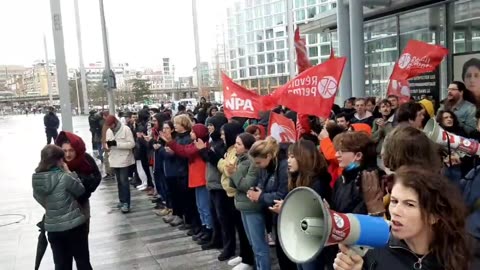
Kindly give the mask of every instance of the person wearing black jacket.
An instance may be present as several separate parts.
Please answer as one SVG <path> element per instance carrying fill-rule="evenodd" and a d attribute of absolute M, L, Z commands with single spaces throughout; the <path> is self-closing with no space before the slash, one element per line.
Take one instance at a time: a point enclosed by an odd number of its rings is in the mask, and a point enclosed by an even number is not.
<path fill-rule="evenodd" d="M 136 175 L 140 177 L 142 184 L 136 188 L 141 191 L 146 190 L 150 191 L 154 187 L 150 171 L 149 158 L 149 144 L 145 138 L 145 137 L 149 138 L 149 120 L 150 116 L 147 109 L 142 109 L 138 114 L 138 120 L 135 131 L 136 137 L 135 147 L 134 152 L 136 163 Z"/>
<path fill-rule="evenodd" d="M 58 135 L 59 121 L 59 120 L 54 111 L 54 107 L 50 107 L 47 113 L 44 117 L 44 123 L 47 140 L 47 144 L 49 144 L 56 139 Z"/>
<path fill-rule="evenodd" d="M 210 243 L 201 246 L 205 250 L 216 248 L 222 248 L 226 240 L 227 240 L 225 228 L 221 224 L 221 209 L 222 205 L 225 205 L 225 201 L 228 199 L 226 193 L 221 184 L 221 175 L 217 168 L 218 161 L 223 158 L 226 151 L 226 149 L 223 139 L 222 141 L 220 131 L 222 126 L 228 122 L 227 118 L 220 114 L 207 118 L 207 126 L 210 138 L 209 148 L 200 149 L 200 154 L 203 160 L 207 162 L 206 181 L 210 196 L 210 204 L 214 231 Z"/>
<path fill-rule="evenodd" d="M 258 141 L 251 147 L 249 154 L 253 159 L 256 165 L 260 169 L 258 174 L 259 182 L 258 187 L 254 188 L 247 192 L 247 196 L 251 201 L 260 203 L 264 208 L 273 207 L 276 201 L 283 200 L 288 192 L 288 167 L 286 153 L 286 148 L 288 148 L 288 144 L 279 145 L 275 139 L 271 137 L 268 137 L 264 140 Z M 276 236 L 276 247 L 275 245 L 279 265 L 282 270 L 288 270 L 295 269 L 296 265 L 288 259 L 280 245 L 278 235 L 278 229 L 275 230 Z M 276 224 L 277 215 L 274 215 L 273 223 Z"/>

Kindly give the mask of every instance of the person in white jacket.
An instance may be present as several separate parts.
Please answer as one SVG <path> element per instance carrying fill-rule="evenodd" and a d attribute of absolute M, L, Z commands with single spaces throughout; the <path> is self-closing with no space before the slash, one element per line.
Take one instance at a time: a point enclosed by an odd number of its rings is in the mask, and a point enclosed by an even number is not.
<path fill-rule="evenodd" d="M 109 159 L 110 166 L 113 170 L 117 181 L 119 200 L 119 207 L 123 213 L 128 213 L 130 210 L 130 188 L 128 179 L 129 171 L 129 167 L 135 163 L 134 155 L 132 150 L 135 146 L 134 138 L 130 128 L 120 123 L 120 122 L 115 116 L 111 115 L 106 118 L 105 123 L 108 129 L 106 133 L 106 144 L 110 150 Z"/>

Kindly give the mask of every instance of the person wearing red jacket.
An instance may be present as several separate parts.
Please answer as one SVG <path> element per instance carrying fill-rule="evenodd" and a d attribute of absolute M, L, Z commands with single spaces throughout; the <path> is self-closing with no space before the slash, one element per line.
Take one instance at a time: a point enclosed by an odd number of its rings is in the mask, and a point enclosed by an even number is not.
<path fill-rule="evenodd" d="M 207 127 L 202 124 L 194 124 L 192 128 L 190 135 L 193 142 L 187 145 L 183 145 L 179 144 L 164 134 L 164 139 L 167 143 L 167 145 L 177 156 L 188 158 L 189 162 L 188 177 L 188 187 L 195 190 L 195 195 L 197 208 L 202 225 L 201 232 L 191 237 L 200 245 L 210 242 L 213 233 L 212 224 L 212 217 L 210 211 L 209 194 L 206 185 L 206 163 L 202 158 L 200 154 L 200 150 L 207 147 L 209 135 Z"/>

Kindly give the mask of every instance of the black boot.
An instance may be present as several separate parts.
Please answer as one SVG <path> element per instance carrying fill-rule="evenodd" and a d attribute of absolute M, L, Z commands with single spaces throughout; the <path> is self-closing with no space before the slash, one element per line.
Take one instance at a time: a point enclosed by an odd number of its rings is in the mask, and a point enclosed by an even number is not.
<path fill-rule="evenodd" d="M 189 231 L 188 229 L 187 235 L 189 236 L 193 236 L 199 233 L 200 231 L 201 233 L 201 228 L 197 227 L 192 227 Z"/>
<path fill-rule="evenodd" d="M 221 254 L 218 256 L 218 260 L 221 261 L 225 261 L 235 256 L 234 252 L 230 252 L 230 251 L 223 250 Z"/>
<path fill-rule="evenodd" d="M 202 225 L 202 226 L 199 232 L 196 234 L 192 236 L 192 240 L 195 241 L 199 241 L 203 235 L 204 235 L 206 231 L 206 227 Z"/>
<path fill-rule="evenodd" d="M 209 243 L 212 239 L 213 230 L 208 228 L 206 228 L 205 232 L 200 238 L 198 242 L 197 240 L 197 244 L 202 245 Z"/>
<path fill-rule="evenodd" d="M 192 228 L 193 227 L 189 224 L 185 223 L 181 225 L 177 228 L 180 230 L 188 230 Z"/>

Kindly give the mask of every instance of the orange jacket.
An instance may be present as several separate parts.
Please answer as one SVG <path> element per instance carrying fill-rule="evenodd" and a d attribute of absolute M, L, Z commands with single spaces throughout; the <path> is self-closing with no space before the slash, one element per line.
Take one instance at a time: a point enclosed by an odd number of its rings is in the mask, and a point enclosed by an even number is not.
<path fill-rule="evenodd" d="M 189 162 L 188 183 L 188 188 L 194 188 L 204 186 L 206 185 L 206 164 L 204 160 L 200 157 L 199 151 L 196 147 L 194 143 L 186 145 L 181 145 L 174 141 L 170 141 L 167 145 L 169 147 L 175 152 L 175 154 L 181 157 L 188 158 Z"/>
<path fill-rule="evenodd" d="M 330 185 L 333 188 L 334 185 L 336 180 L 340 177 L 343 171 L 343 169 L 339 167 L 339 164 L 337 159 L 335 155 L 336 155 L 336 151 L 334 147 L 333 143 L 330 138 L 326 138 L 321 140 L 320 145 L 320 150 L 323 154 L 329 165 L 328 167 L 328 171 L 330 174 L 332 178 Z"/>

